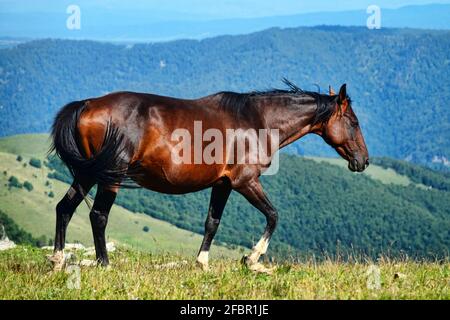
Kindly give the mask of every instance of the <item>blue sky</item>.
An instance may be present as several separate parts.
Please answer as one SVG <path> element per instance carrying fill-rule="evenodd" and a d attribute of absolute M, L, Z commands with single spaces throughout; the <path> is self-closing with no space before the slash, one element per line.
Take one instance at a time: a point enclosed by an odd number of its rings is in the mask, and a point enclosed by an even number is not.
<path fill-rule="evenodd" d="M 450 1 L 431 0 L 342 0 L 338 1 L 324 0 L 307 1 L 295 0 L 178 0 L 135 0 L 129 1 L 115 0 L 0 0 L 0 12 L 4 14 L 10 12 L 22 13 L 39 12 L 59 12 L 63 10 L 70 4 L 75 4 L 86 10 L 134 12 L 146 11 L 154 20 L 178 20 L 183 19 L 194 20 L 231 18 L 242 17 L 255 17 L 281 15 L 321 11 L 340 11 L 360 9 L 364 9 L 371 4 L 375 4 L 383 8 L 396 8 L 401 6 L 434 3 L 450 3 Z"/>

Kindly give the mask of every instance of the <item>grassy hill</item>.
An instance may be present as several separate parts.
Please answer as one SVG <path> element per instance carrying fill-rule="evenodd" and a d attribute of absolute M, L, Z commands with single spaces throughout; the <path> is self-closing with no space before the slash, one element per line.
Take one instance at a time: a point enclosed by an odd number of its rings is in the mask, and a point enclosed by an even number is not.
<path fill-rule="evenodd" d="M 284 259 L 288 257 L 335 256 L 341 254 L 359 254 L 375 258 L 380 255 L 400 256 L 405 254 L 420 259 L 424 258 L 447 257 L 450 245 L 450 199 L 448 186 L 450 179 L 444 174 L 402 162 L 396 162 L 395 166 L 388 161 L 380 159 L 380 165 L 371 165 L 364 174 L 354 174 L 348 171 L 341 160 L 321 158 L 306 159 L 295 156 L 281 155 L 280 173 L 272 177 L 263 177 L 263 183 L 270 197 L 280 213 L 279 225 L 272 240 L 269 255 Z M 114 221 L 129 221 L 154 218 L 168 222 L 178 227 L 199 234 L 203 234 L 203 226 L 209 198 L 209 190 L 176 197 L 143 190 L 121 190 L 115 204 L 122 206 L 115 209 L 146 213 L 141 215 L 128 212 L 123 215 L 113 211 L 109 237 L 120 237 L 125 241 L 132 242 L 136 234 L 148 240 L 153 232 L 146 234 L 142 232 L 144 221 L 127 225 L 129 229 L 123 231 L 122 222 L 118 222 L 122 231 L 114 231 Z M 12 168 L 2 179 L 6 184 L 12 172 L 16 172 L 19 182 L 24 183 L 24 179 L 40 181 L 31 193 L 22 188 L 2 191 L 1 205 L 24 229 L 32 231 L 38 229 L 37 236 L 41 235 L 44 229 L 53 229 L 54 206 L 63 191 L 53 199 L 40 197 L 51 191 L 45 184 L 48 172 L 52 168 L 52 176 L 64 181 L 70 181 L 64 166 L 58 161 L 52 160 L 40 170 L 28 167 L 22 168 L 15 155 L 3 152 L 4 164 Z M 264 218 L 239 195 L 233 192 L 228 203 L 216 239 L 220 242 L 248 247 L 252 246 L 261 234 L 264 226 Z M 48 141 L 44 135 L 32 136 L 27 135 L 0 139 L 0 145 L 5 150 L 20 152 L 20 145 L 27 150 L 47 150 L 47 147 L 34 146 L 27 149 L 28 144 Z M 91 235 L 82 236 L 77 230 L 89 230 L 85 214 L 76 215 L 69 237 L 83 241 Z M 42 206 L 33 213 L 33 217 L 48 214 L 51 224 L 31 223 L 31 214 L 15 213 L 16 199 L 24 212 L 31 212 L 35 202 Z M 155 247 L 147 241 L 134 240 L 143 246 Z M 51 185 L 59 186 L 60 180 L 49 179 Z M 191 246 L 196 249 L 199 239 Z M 22 163 L 30 159 L 24 156 Z M 168 233 L 161 231 L 161 237 Z M 84 227 L 76 225 L 84 222 Z M 82 216 L 84 220 L 77 222 Z"/>
<path fill-rule="evenodd" d="M 22 228 L 29 232 L 35 237 L 53 239 L 55 224 L 55 206 L 69 188 L 69 184 L 53 179 L 48 179 L 47 176 L 50 171 L 45 165 L 40 168 L 33 167 L 29 163 L 31 156 L 43 160 L 47 149 L 47 135 L 27 135 L 8 139 L 0 139 L 0 210 L 4 212 Z M 115 204 L 111 212 L 110 219 L 107 231 L 108 241 L 112 241 L 125 246 L 150 252 L 170 252 L 193 256 L 198 250 L 202 237 L 198 234 L 178 228 L 167 222 L 162 221 L 141 213 L 133 213 Z M 83 202 L 77 210 L 69 226 L 67 238 L 68 242 L 80 242 L 88 246 L 93 245 L 88 206 Z M 242 255 L 235 250 L 231 250 L 221 246 L 214 246 L 211 254 L 239 257 Z M 16 177 L 21 185 L 27 180 L 32 186 L 33 190 L 29 191 L 24 187 L 9 187 L 9 180 L 12 176 Z M 21 161 L 17 161 L 17 155 L 12 153 L 21 154 Z M 150 231 L 144 232 L 143 227 L 148 227 Z"/>
<path fill-rule="evenodd" d="M 237 261 L 224 258 L 211 261 L 211 271 L 202 273 L 192 260 L 187 261 L 177 255 L 144 254 L 131 250 L 119 250 L 111 254 L 112 269 L 107 270 L 100 268 L 81 268 L 78 279 L 74 267 L 70 271 L 53 273 L 43 250 L 20 246 L 12 250 L 0 252 L 0 299 L 190 299 L 394 299 L 450 299 L 450 265 L 449 261 L 420 262 L 404 259 L 392 260 L 388 259 L 355 261 L 351 263 L 345 263 L 338 260 L 327 260 L 321 263 L 311 260 L 300 264 L 291 262 L 275 265 L 277 268 L 273 275 L 254 274 L 243 268 Z M 167 310 L 168 318 L 176 318 L 179 310 Z"/>

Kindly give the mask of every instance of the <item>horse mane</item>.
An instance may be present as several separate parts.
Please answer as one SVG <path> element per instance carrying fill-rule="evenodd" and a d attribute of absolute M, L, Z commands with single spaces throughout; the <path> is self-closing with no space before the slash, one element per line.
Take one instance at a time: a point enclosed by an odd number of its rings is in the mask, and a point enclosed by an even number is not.
<path fill-rule="evenodd" d="M 283 82 L 289 89 L 278 89 L 274 88 L 263 91 L 253 91 L 245 93 L 230 92 L 228 91 L 219 92 L 218 95 L 221 95 L 219 103 L 221 107 L 232 112 L 238 116 L 242 117 L 249 116 L 249 113 L 253 112 L 252 107 L 249 103 L 251 97 L 264 96 L 290 95 L 301 96 L 307 96 L 311 97 L 315 100 L 317 107 L 313 121 L 313 125 L 327 122 L 335 111 L 335 103 L 336 97 L 319 93 L 321 92 L 305 91 L 287 79 L 283 77 Z M 350 104 L 350 99 L 348 96 L 347 98 Z"/>

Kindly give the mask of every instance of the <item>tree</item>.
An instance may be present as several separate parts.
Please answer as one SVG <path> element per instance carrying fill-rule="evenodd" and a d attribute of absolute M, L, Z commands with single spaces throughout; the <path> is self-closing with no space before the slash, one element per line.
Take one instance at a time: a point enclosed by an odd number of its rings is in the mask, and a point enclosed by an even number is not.
<path fill-rule="evenodd" d="M 18 188 L 22 188 L 22 184 L 19 181 L 17 177 L 13 176 L 11 176 L 8 181 L 9 182 L 8 186 L 11 188 L 12 187 Z"/>
<path fill-rule="evenodd" d="M 31 158 L 29 162 L 30 165 L 36 168 L 41 168 L 42 166 L 41 160 L 35 158 Z"/>
<path fill-rule="evenodd" d="M 25 181 L 23 185 L 24 188 L 29 191 L 29 192 L 33 190 L 33 186 L 29 181 Z"/>

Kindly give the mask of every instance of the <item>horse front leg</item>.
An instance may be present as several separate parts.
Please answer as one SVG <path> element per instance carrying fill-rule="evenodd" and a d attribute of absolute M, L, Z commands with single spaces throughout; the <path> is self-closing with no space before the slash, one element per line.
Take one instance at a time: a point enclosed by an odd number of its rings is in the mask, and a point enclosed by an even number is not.
<path fill-rule="evenodd" d="M 219 184 L 213 186 L 212 190 L 207 218 L 205 222 L 205 232 L 203 240 L 196 260 L 198 265 L 205 271 L 209 270 L 208 269 L 209 252 L 212 241 L 217 231 L 224 208 L 232 189 L 228 180 L 221 180 Z"/>
<path fill-rule="evenodd" d="M 244 256 L 243 260 L 246 266 L 252 271 L 266 273 L 271 273 L 274 269 L 267 268 L 258 262 L 261 255 L 264 255 L 267 251 L 271 237 L 277 225 L 278 215 L 276 210 L 270 202 L 264 192 L 261 184 L 256 177 L 244 186 L 237 189 L 236 190 L 244 196 L 250 203 L 264 214 L 267 222 L 265 230 L 261 238 L 253 248 L 251 254 L 248 256 Z"/>

